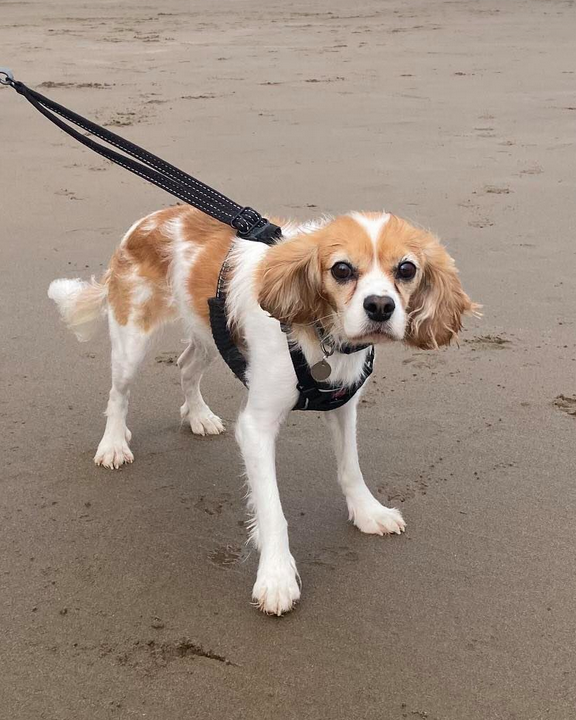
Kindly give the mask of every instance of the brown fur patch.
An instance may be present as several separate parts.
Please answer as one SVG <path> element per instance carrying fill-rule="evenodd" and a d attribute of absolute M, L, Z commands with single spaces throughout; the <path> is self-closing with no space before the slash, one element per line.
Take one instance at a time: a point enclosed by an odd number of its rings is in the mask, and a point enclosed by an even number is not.
<path fill-rule="evenodd" d="M 355 283 L 339 286 L 331 277 L 330 272 L 333 256 L 338 255 L 343 259 L 349 259 L 360 272 L 367 272 L 374 259 L 374 248 L 366 231 L 350 217 L 341 216 L 317 231 L 288 240 L 272 248 L 267 254 L 258 271 L 259 302 L 264 309 L 277 319 L 290 324 L 308 324 L 325 319 L 333 311 L 337 309 L 337 296 L 346 295 L 345 301 L 349 300 L 354 291 Z"/>
<path fill-rule="evenodd" d="M 191 240 L 200 250 L 191 268 L 187 284 L 188 293 L 192 299 L 194 311 L 209 325 L 209 316 L 208 299 L 215 296 L 219 272 L 229 250 L 235 234 L 233 229 L 194 209 L 190 209 L 183 217 L 183 224 L 182 231 L 185 238 Z"/>
<path fill-rule="evenodd" d="M 321 301 L 321 270 L 318 244 L 306 235 L 272 247 L 266 255 L 257 272 L 257 281 L 259 289 L 258 301 L 262 308 L 276 319 L 288 323 L 307 324 L 322 316 Z"/>
<path fill-rule="evenodd" d="M 110 262 L 108 299 L 117 321 L 124 326 L 132 318 L 146 333 L 160 323 L 171 319 L 175 316 L 167 275 L 173 255 L 172 246 L 177 232 L 178 238 L 200 251 L 191 268 L 187 284 L 194 309 L 207 324 L 209 320 L 207 300 L 214 295 L 219 271 L 234 236 L 232 229 L 189 206 L 174 206 L 145 217 L 134 227 L 114 254 Z M 138 304 L 136 298 L 138 288 L 146 289 L 150 295 Z"/>
<path fill-rule="evenodd" d="M 120 325 L 127 325 L 131 309 L 131 300 L 132 284 L 128 278 L 132 263 L 130 259 L 120 247 L 112 257 L 109 268 L 108 297 L 108 302 L 114 313 L 114 317 Z"/>
<path fill-rule="evenodd" d="M 169 296 L 167 277 L 170 260 L 170 249 L 171 237 L 165 230 L 167 221 L 178 219 L 186 208 L 175 206 L 152 214 L 144 218 L 134 227 L 111 258 L 108 300 L 118 324 L 125 325 L 131 318 L 145 332 L 149 332 L 160 323 L 170 320 L 174 315 Z M 144 288 L 150 294 L 144 301 L 137 303 L 135 295 L 138 288 Z"/>
<path fill-rule="evenodd" d="M 410 344 L 423 349 L 430 349 L 449 344 L 458 334 L 462 327 L 462 315 L 473 312 L 477 307 L 463 291 L 453 259 L 433 234 L 413 226 L 406 221 L 395 216 L 391 216 L 379 239 L 379 261 L 385 272 L 391 273 L 397 262 L 411 252 L 417 259 L 420 271 L 416 288 L 398 283 L 398 290 L 404 297 L 408 286 L 410 293 L 406 297 L 409 320 L 405 340 Z"/>

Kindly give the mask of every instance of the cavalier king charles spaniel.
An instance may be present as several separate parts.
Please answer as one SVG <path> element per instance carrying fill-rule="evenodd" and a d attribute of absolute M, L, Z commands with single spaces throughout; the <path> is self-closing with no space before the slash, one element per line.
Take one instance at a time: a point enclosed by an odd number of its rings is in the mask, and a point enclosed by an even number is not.
<path fill-rule="evenodd" d="M 106 427 L 94 459 L 97 464 L 112 469 L 133 461 L 126 418 L 131 384 L 156 332 L 166 323 L 180 319 L 184 323 L 188 345 L 178 360 L 184 400 L 180 413 L 196 435 L 215 435 L 224 432 L 224 424 L 205 403 L 199 387 L 203 372 L 217 353 L 210 328 L 208 299 L 214 296 L 222 264 L 228 262 L 227 314 L 232 333 L 247 360 L 247 399 L 237 421 L 236 434 L 246 468 L 251 539 L 261 554 L 252 598 L 264 613 L 280 615 L 290 610 L 300 598 L 300 579 L 289 545 L 287 524 L 278 492 L 275 463 L 275 443 L 279 429 L 298 398 L 297 382 L 285 334 L 286 326 L 310 367 L 324 358 L 327 336 L 335 349 L 329 360 L 332 382 L 344 388 L 360 382 L 370 347 L 348 354 L 337 350 L 344 345 L 383 345 L 397 340 L 419 348 L 430 349 L 449 344 L 461 329 L 462 315 L 476 308 L 462 288 L 454 262 L 435 236 L 392 214 L 358 212 L 301 224 L 272 220 L 282 228 L 282 238 L 272 246 L 236 237 L 233 229 L 184 204 L 156 212 L 135 223 L 122 240 L 100 282 L 61 278 L 51 283 L 48 294 L 57 304 L 63 319 L 82 342 L 90 338 L 99 319 L 107 316 L 111 340 L 112 383 L 106 413 Z M 365 534 L 401 534 L 406 526 L 399 510 L 382 506 L 366 485 L 359 465 L 356 435 L 358 392 L 343 407 L 324 413 L 333 438 L 339 485 L 345 497 L 350 521 Z"/>

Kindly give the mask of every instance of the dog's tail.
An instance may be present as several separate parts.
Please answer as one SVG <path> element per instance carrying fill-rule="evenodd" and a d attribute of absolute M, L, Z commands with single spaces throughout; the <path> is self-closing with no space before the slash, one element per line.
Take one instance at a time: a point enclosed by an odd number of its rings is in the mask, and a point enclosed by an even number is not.
<path fill-rule="evenodd" d="M 104 317 L 108 288 L 108 278 L 106 274 L 100 284 L 94 277 L 88 282 L 78 279 L 68 279 L 64 278 L 53 280 L 48 289 L 48 297 L 56 303 L 63 321 L 73 331 L 80 342 L 88 341 L 94 335 L 100 320 Z"/>

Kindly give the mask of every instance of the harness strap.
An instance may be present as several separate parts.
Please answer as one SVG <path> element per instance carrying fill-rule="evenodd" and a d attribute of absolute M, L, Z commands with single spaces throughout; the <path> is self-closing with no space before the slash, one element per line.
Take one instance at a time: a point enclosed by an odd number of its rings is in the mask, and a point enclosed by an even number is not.
<path fill-rule="evenodd" d="M 226 290 L 227 276 L 229 268 L 229 257 L 233 247 L 232 245 L 221 267 L 218 278 L 216 296 L 208 299 L 210 322 L 213 339 L 220 354 L 233 373 L 247 387 L 246 374 L 247 364 L 246 359 L 235 344 L 229 327 L 226 306 Z"/>
<path fill-rule="evenodd" d="M 46 118 L 79 142 L 107 159 L 137 175 L 220 221 L 234 228 L 240 237 L 270 244 L 275 243 L 281 235 L 281 229 L 251 208 L 239 205 L 219 192 L 169 163 L 107 129 L 102 127 L 28 87 L 24 83 L 15 80 L 9 71 L 2 69 L 0 73 L 0 83 L 12 87 Z M 72 125 L 96 137 L 125 154 L 121 154 L 78 131 Z"/>
<path fill-rule="evenodd" d="M 312 376 L 308 363 L 300 347 L 289 341 L 290 327 L 282 324 L 281 328 L 286 336 L 290 356 L 297 380 L 298 397 L 293 410 L 330 411 L 342 406 L 350 400 L 362 386 L 373 371 L 374 347 L 366 345 L 360 346 L 346 345 L 343 353 L 348 354 L 370 348 L 365 361 L 361 378 L 356 385 L 339 388 L 329 384 L 316 381 Z M 216 296 L 208 300 L 212 335 L 217 348 L 227 365 L 241 382 L 247 387 L 246 371 L 248 362 L 235 343 L 228 324 L 226 304 L 227 277 L 229 270 L 229 260 L 231 248 L 220 270 L 217 285 Z"/>
<path fill-rule="evenodd" d="M 300 394 L 293 410 L 304 410 L 327 411 L 337 409 L 348 402 L 364 384 L 373 371 L 374 353 L 374 346 L 365 346 L 370 348 L 363 366 L 362 376 L 358 382 L 352 386 L 336 387 L 328 383 L 316 381 L 311 374 L 309 366 L 301 349 L 297 346 L 290 346 L 290 353 L 293 365 L 298 381 L 297 388 Z"/>

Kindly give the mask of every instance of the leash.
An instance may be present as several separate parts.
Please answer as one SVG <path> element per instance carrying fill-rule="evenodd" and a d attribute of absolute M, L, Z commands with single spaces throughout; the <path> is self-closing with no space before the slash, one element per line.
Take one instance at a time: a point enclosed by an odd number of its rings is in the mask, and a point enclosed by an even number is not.
<path fill-rule="evenodd" d="M 254 209 L 239 205 L 219 192 L 176 167 L 133 143 L 85 118 L 28 87 L 20 81 L 15 80 L 12 72 L 7 68 L 0 68 L 0 84 L 11 87 L 43 115 L 58 127 L 79 142 L 112 162 L 128 170 L 236 230 L 239 237 L 272 245 L 281 237 L 281 229 L 263 217 Z M 83 134 L 71 126 L 71 124 L 126 154 L 121 154 Z"/>
<path fill-rule="evenodd" d="M 214 189 L 146 150 L 50 99 L 14 79 L 13 73 L 7 68 L 0 67 L 0 85 L 11 87 L 51 122 L 82 144 L 112 162 L 126 169 L 234 229 L 238 237 L 271 245 L 281 239 L 281 228 L 273 224 L 252 208 L 241 206 Z M 323 411 L 333 410 L 347 403 L 363 385 L 373 369 L 374 347 L 365 345 L 329 347 L 321 340 L 324 359 L 310 368 L 301 349 L 289 340 L 290 327 L 281 326 L 286 335 L 292 362 L 297 379 L 298 399 L 293 409 Z M 216 296 L 208 300 L 212 334 L 219 352 L 234 374 L 246 385 L 247 360 L 235 343 L 229 327 L 226 305 L 226 277 L 228 270 L 228 257 L 220 270 Z M 324 382 L 330 376 L 330 367 L 326 360 L 335 350 L 349 354 L 369 348 L 365 360 L 361 379 L 354 386 L 340 387 Z M 122 152 L 121 154 L 83 134 L 72 126 L 80 129 Z"/>

